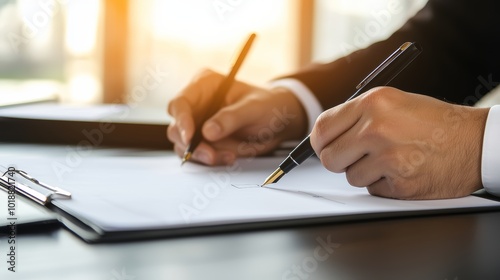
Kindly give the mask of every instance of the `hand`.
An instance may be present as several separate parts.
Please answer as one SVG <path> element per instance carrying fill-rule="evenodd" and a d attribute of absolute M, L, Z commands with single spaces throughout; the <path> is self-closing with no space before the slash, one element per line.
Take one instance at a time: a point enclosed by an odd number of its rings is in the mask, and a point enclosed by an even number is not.
<path fill-rule="evenodd" d="M 208 165 L 215 165 L 232 164 L 237 157 L 251 157 L 270 152 L 283 141 L 293 139 L 299 139 L 306 134 L 307 121 L 305 112 L 297 98 L 290 92 L 282 88 L 271 91 L 240 82 L 236 80 L 227 94 L 224 106 L 213 116 L 202 125 L 202 133 L 205 140 L 195 149 L 192 159 Z M 224 77 L 212 71 L 206 70 L 201 72 L 178 96 L 171 101 L 168 107 L 168 112 L 175 120 L 169 127 L 167 133 L 168 137 L 174 144 L 174 149 L 178 155 L 182 156 L 196 129 L 198 129 L 196 122 L 211 103 L 215 90 Z"/>
<path fill-rule="evenodd" d="M 329 170 L 336 173 L 345 172 L 348 181 L 352 186 L 367 187 L 370 194 L 378 196 L 403 199 L 435 199 L 461 197 L 466 196 L 481 188 L 481 167 L 482 141 L 488 109 L 474 108 L 449 104 L 430 97 L 408 93 L 390 87 L 380 87 L 372 90 L 350 101 L 324 112 L 318 119 L 311 133 L 311 143 L 322 164 Z"/>

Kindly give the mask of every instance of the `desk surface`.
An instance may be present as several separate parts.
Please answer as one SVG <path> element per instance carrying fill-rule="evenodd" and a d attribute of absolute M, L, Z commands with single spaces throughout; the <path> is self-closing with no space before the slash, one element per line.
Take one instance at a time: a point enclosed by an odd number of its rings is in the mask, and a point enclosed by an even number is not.
<path fill-rule="evenodd" d="M 2 261 L 0 267 L 0 279 L 217 279 L 500 279 L 500 269 L 498 265 L 500 257 L 500 212 L 485 213 L 336 224 L 307 227 L 166 239 L 128 243 L 88 245 L 63 229 L 32 235 L 21 235 L 17 237 L 18 255 L 17 273 L 7 272 L 5 237 L 0 242 Z M 330 246 L 318 242 L 332 242 Z"/>
<path fill-rule="evenodd" d="M 88 245 L 64 229 L 30 234 L 20 232 L 16 239 L 17 251 L 16 274 L 7 270 L 7 238 L 0 235 L 0 279 L 159 279 L 454 279 L 500 279 L 500 212 L 481 213 L 381 220 L 256 231 L 194 236 L 124 243 Z M 28 151 L 37 157 L 60 151 L 60 148 L 10 145 L 0 145 L 0 153 Z M 99 153 L 114 153 L 114 151 L 103 150 Z"/>

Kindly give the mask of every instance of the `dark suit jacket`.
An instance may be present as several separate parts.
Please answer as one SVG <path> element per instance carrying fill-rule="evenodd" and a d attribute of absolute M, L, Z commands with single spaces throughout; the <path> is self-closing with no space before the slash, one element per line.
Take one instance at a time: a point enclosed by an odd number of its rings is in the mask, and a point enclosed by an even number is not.
<path fill-rule="evenodd" d="M 412 64 L 390 83 L 390 85 L 406 91 L 428 95 L 455 103 L 472 105 L 500 82 L 500 0 L 429 0 L 426 6 L 388 39 L 356 52 L 328 64 L 312 65 L 289 77 L 299 79 L 316 95 L 325 109 L 332 107 L 342 102 L 353 93 L 357 84 L 390 54 L 406 41 L 414 41 L 422 46 L 423 52 Z"/>

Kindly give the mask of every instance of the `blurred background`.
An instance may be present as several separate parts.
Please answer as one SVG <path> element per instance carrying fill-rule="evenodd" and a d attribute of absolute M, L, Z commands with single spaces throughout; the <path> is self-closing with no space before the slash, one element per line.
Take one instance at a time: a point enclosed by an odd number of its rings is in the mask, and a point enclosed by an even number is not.
<path fill-rule="evenodd" d="M 52 98 L 70 104 L 131 103 L 147 108 L 165 108 L 169 100 L 202 68 L 207 67 L 225 73 L 229 70 L 234 55 L 240 48 L 250 32 L 255 32 L 259 35 L 237 78 L 262 85 L 272 78 L 290 72 L 313 61 L 325 62 L 340 57 L 388 36 L 424 5 L 427 0 L 169 0 L 0 0 L 0 103 L 23 102 Z"/>

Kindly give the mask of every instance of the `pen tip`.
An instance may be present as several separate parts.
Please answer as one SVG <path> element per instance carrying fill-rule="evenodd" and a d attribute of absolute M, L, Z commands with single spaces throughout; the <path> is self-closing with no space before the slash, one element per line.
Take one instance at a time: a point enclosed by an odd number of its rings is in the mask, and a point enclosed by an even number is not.
<path fill-rule="evenodd" d="M 183 156 L 182 160 L 181 165 L 182 166 L 191 158 L 192 154 L 191 152 L 186 152 Z"/>
<path fill-rule="evenodd" d="M 279 168 L 278 168 L 268 177 L 267 178 L 261 186 L 262 187 L 266 186 L 266 185 L 278 182 L 284 175 L 285 174 L 284 171 Z"/>

